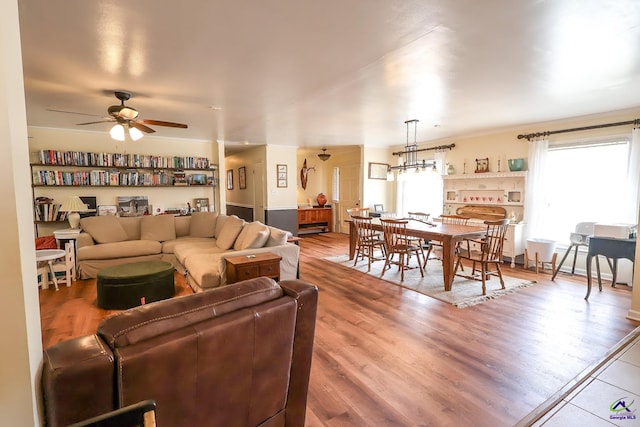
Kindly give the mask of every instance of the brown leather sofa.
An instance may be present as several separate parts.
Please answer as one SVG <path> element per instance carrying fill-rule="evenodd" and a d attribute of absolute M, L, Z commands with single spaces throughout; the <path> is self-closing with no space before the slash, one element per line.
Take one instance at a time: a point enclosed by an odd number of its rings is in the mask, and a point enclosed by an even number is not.
<path fill-rule="evenodd" d="M 277 283 L 267 278 L 259 278 L 204 292 L 149 304 L 124 311 L 103 321 L 95 334 L 58 343 L 44 351 L 42 382 L 46 426 L 61 426 L 76 422 L 150 398 L 157 403 L 157 426 L 304 426 L 315 325 L 317 301 L 317 287 L 298 280 Z"/>

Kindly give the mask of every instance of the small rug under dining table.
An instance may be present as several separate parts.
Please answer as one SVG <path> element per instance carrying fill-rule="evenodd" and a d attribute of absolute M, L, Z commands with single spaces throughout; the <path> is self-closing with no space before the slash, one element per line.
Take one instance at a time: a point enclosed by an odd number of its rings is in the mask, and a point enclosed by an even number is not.
<path fill-rule="evenodd" d="M 502 273 L 506 288 L 502 290 L 498 277 L 492 277 L 486 282 L 487 288 L 487 295 L 482 295 L 482 286 L 480 281 L 455 276 L 451 291 L 444 291 L 442 265 L 440 260 L 429 260 L 425 274 L 422 278 L 417 268 L 405 271 L 405 278 L 403 282 L 400 281 L 400 273 L 395 266 L 388 270 L 382 279 L 398 286 L 406 288 L 461 308 L 468 307 L 515 292 L 520 289 L 532 285 L 536 282 L 508 276 Z M 323 258 L 326 260 L 367 274 L 367 260 L 360 260 L 353 266 L 354 261 L 348 259 L 348 254 Z M 372 262 L 370 275 L 379 278 L 385 261 Z M 465 267 L 465 271 L 470 270 L 470 267 Z"/>

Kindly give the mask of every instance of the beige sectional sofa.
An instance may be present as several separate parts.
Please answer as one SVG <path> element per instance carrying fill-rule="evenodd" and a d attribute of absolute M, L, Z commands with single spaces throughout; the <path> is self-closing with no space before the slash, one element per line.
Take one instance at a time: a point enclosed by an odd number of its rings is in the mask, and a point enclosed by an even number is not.
<path fill-rule="evenodd" d="M 288 232 L 256 222 L 248 223 L 235 216 L 220 215 L 214 212 L 197 212 L 190 216 L 176 217 L 167 215 L 132 217 L 99 216 L 83 218 L 80 223 L 82 230 L 77 242 L 77 259 L 80 279 L 96 278 L 98 270 L 112 265 L 149 260 L 164 260 L 172 263 L 179 272 L 186 275 L 189 285 L 197 292 L 226 284 L 226 257 L 271 252 L 281 256 L 280 280 L 296 279 L 299 254 L 299 246 L 287 242 Z"/>

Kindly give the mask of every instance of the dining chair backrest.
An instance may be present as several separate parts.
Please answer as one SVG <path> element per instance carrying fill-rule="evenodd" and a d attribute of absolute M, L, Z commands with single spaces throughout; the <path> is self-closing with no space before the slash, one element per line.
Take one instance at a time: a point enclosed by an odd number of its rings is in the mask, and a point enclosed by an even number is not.
<path fill-rule="evenodd" d="M 399 248 L 407 246 L 407 228 L 408 221 L 404 220 L 386 219 L 381 219 L 382 228 L 385 242 L 387 246 L 387 250 L 393 252 Z"/>
<path fill-rule="evenodd" d="M 378 232 L 372 228 L 372 222 L 373 218 L 369 217 L 356 216 L 352 216 L 353 225 L 356 227 L 357 237 L 359 242 L 365 242 L 370 240 L 376 237 Z"/>
<path fill-rule="evenodd" d="M 355 208 L 350 208 L 346 209 L 346 211 L 350 218 L 353 218 L 355 216 L 365 217 L 369 217 L 370 208 L 353 207 Z"/>
<path fill-rule="evenodd" d="M 408 217 L 412 219 L 424 222 L 428 222 L 430 215 L 429 213 L 417 212 L 408 212 Z"/>
<path fill-rule="evenodd" d="M 491 221 L 485 221 L 484 223 L 487 227 L 487 231 L 482 243 L 482 256 L 483 260 L 493 262 L 501 262 L 502 260 L 503 245 L 506 232 L 508 228 L 509 219 L 501 219 L 503 220 Z"/>
<path fill-rule="evenodd" d="M 440 217 L 442 221 L 443 224 L 468 225 L 467 224 L 470 218 L 465 216 L 457 215 L 441 215 Z"/>

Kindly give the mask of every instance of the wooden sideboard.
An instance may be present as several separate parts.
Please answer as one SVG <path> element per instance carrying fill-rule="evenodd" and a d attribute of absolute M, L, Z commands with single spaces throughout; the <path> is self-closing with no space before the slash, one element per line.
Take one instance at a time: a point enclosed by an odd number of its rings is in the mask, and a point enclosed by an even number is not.
<path fill-rule="evenodd" d="M 332 230 L 332 207 L 327 207 L 317 208 L 298 208 L 298 233 L 300 234 L 314 232 L 327 232 Z"/>

